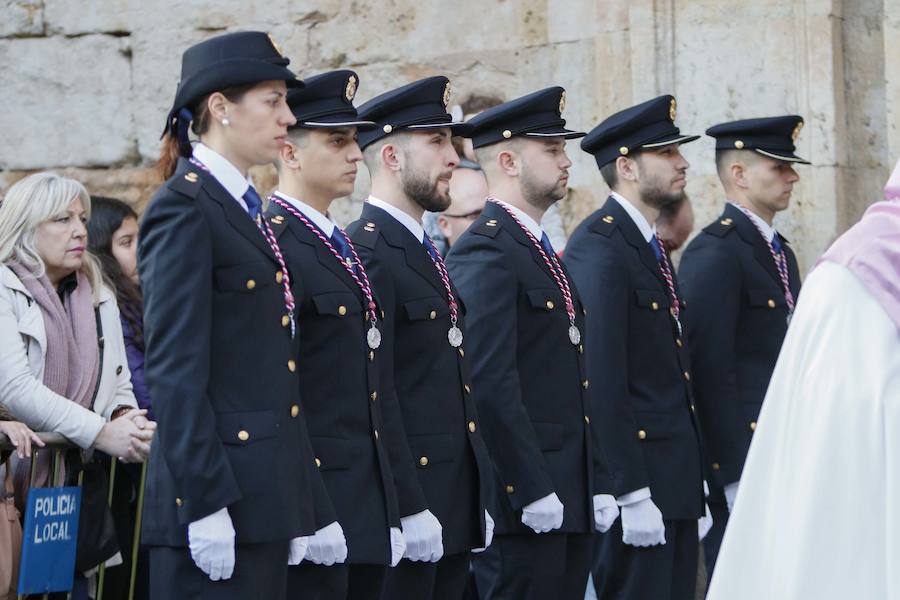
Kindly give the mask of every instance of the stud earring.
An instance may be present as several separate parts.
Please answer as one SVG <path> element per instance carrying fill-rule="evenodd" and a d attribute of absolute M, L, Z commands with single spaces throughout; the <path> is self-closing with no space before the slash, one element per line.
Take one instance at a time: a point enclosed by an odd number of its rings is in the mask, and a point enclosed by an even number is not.
<path fill-rule="evenodd" d="M 221 122 L 221 123 L 224 127 L 228 127 L 230 124 L 229 120 L 227 118 L 223 118 Z"/>

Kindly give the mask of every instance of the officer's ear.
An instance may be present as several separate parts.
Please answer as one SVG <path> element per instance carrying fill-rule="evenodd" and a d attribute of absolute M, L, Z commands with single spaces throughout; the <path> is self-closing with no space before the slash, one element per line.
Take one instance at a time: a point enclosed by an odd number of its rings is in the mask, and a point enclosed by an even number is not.
<path fill-rule="evenodd" d="M 380 161 L 383 167 L 393 171 L 398 171 L 402 169 L 402 152 L 398 145 L 393 143 L 386 143 L 380 148 L 379 155 Z"/>
<path fill-rule="evenodd" d="M 615 161 L 617 177 L 619 181 L 637 182 L 639 178 L 639 174 L 637 162 L 635 159 L 622 156 L 618 156 Z"/>
<path fill-rule="evenodd" d="M 745 189 L 749 188 L 749 181 L 747 175 L 747 166 L 741 161 L 734 161 L 729 167 L 729 172 L 732 183 L 737 187 L 741 189 Z"/>
<path fill-rule="evenodd" d="M 496 162 L 498 167 L 502 173 L 510 177 L 516 177 L 520 175 L 520 160 L 518 154 L 513 150 L 508 148 L 500 151 L 496 158 Z"/>
<path fill-rule="evenodd" d="M 300 170 L 301 165 L 297 147 L 290 140 L 286 140 L 279 152 L 279 164 L 291 170 Z"/>

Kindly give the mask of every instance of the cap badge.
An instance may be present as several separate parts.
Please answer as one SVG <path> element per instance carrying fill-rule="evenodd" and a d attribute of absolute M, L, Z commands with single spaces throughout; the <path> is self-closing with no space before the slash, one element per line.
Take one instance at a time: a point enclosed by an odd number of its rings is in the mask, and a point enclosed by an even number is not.
<path fill-rule="evenodd" d="M 674 122 L 676 118 L 676 101 L 673 97 L 670 102 L 669 115 L 670 120 Z"/>
<path fill-rule="evenodd" d="M 355 96 L 357 89 L 357 79 L 354 75 L 350 75 L 345 90 L 345 97 L 348 101 L 352 101 Z"/>
<path fill-rule="evenodd" d="M 745 144 L 744 143 L 742 140 L 736 140 L 734 143 L 734 147 L 737 149 L 743 149 Z"/>
<path fill-rule="evenodd" d="M 284 57 L 282 49 L 275 41 L 271 34 L 267 34 L 267 36 L 271 44 L 278 55 Z"/>
<path fill-rule="evenodd" d="M 792 141 L 796 141 L 799 136 L 800 132 L 804 126 L 804 122 L 802 120 L 797 123 L 792 133 Z"/>
<path fill-rule="evenodd" d="M 444 88 L 442 99 L 445 109 L 449 104 L 451 96 L 451 85 L 449 81 Z"/>
<path fill-rule="evenodd" d="M 566 93 L 564 90 L 561 94 L 558 109 L 559 113 L 562 113 L 564 111 L 566 104 Z"/>

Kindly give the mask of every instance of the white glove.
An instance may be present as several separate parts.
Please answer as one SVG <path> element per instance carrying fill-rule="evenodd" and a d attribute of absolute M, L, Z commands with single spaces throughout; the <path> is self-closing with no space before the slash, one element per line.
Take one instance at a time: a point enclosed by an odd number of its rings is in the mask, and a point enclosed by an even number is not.
<path fill-rule="evenodd" d="M 704 504 L 704 515 L 698 519 L 698 534 L 699 540 L 703 540 L 713 526 L 713 519 L 708 504 Z"/>
<path fill-rule="evenodd" d="M 304 558 L 315 564 L 321 564 L 327 566 L 345 562 L 348 554 L 346 539 L 341 525 L 336 521 L 319 530 L 309 538 L 309 544 Z"/>
<path fill-rule="evenodd" d="M 406 547 L 403 557 L 413 561 L 436 562 L 443 556 L 442 527 L 439 520 L 427 509 L 413 515 L 401 518 L 402 533 Z"/>
<path fill-rule="evenodd" d="M 188 529 L 189 548 L 192 558 L 197 566 L 213 581 L 229 579 L 232 575 L 235 565 L 235 530 L 226 506 L 218 511 L 189 524 Z"/>
<path fill-rule="evenodd" d="M 483 547 L 477 548 L 472 550 L 473 553 L 479 553 L 485 551 L 491 544 L 493 539 L 495 523 L 487 510 L 485 510 L 485 542 Z"/>
<path fill-rule="evenodd" d="M 521 519 L 522 523 L 531 528 L 537 533 L 544 533 L 561 527 L 563 522 L 564 508 L 556 493 L 555 492 L 525 506 L 522 511 L 522 515 Z"/>
<path fill-rule="evenodd" d="M 634 546 L 643 547 L 666 543 L 665 536 L 665 529 L 662 514 L 650 497 L 631 504 L 621 507 L 621 513 L 623 536 L 623 543 Z"/>
<path fill-rule="evenodd" d="M 729 513 L 731 513 L 733 509 L 736 496 L 738 491 L 739 481 L 737 481 L 730 484 L 724 485 L 724 495 L 726 500 L 727 506 Z"/>
<path fill-rule="evenodd" d="M 400 528 L 392 527 L 389 529 L 391 548 L 391 567 L 396 567 L 403 556 L 406 548 L 406 545 Z"/>
<path fill-rule="evenodd" d="M 593 506 L 596 530 L 601 533 L 608 531 L 613 524 L 620 513 L 615 497 L 611 495 L 601 494 L 593 495 Z"/>
<path fill-rule="evenodd" d="M 294 538 L 290 541 L 289 547 L 288 562 L 288 566 L 296 566 L 303 560 L 307 552 L 310 536 L 304 536 L 300 537 Z"/>

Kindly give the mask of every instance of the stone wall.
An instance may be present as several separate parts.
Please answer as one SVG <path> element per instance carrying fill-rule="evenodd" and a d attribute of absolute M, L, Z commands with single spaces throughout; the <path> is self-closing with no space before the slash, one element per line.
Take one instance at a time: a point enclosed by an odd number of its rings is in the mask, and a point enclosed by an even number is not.
<path fill-rule="evenodd" d="M 0 0 L 0 133 L 0 191 L 29 171 L 56 168 L 84 180 L 92 192 L 119 196 L 141 208 L 158 184 L 152 167 L 163 122 L 177 84 L 181 50 L 192 43 L 224 31 L 249 28 L 270 31 L 302 76 L 337 67 L 352 67 L 362 76 L 358 102 L 419 77 L 441 73 L 451 77 L 456 102 L 473 93 L 490 93 L 508 99 L 548 85 L 561 84 L 568 89 L 567 119 L 573 127 L 588 129 L 614 111 L 664 92 L 678 98 L 678 123 L 684 132 L 702 133 L 708 126 L 723 120 L 798 112 L 807 120 L 797 150 L 815 165 L 801 168 L 792 208 L 777 221 L 806 267 L 877 198 L 900 147 L 900 0 L 470 0 L 454 3 L 407 0 L 192 0 L 184 3 L 155 0 Z M 570 143 L 573 165 L 570 197 L 560 205 L 563 225 L 568 232 L 604 199 L 606 191 L 592 158 Z M 688 186 L 700 226 L 717 215 L 723 201 L 713 168 L 713 142 L 707 138 L 683 147 L 691 166 Z M 340 222 L 354 219 L 367 182 L 362 176 L 354 198 L 341 201 L 335 211 Z M 263 190 L 272 184 L 271 170 L 255 174 Z"/>

